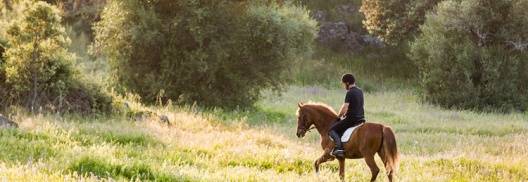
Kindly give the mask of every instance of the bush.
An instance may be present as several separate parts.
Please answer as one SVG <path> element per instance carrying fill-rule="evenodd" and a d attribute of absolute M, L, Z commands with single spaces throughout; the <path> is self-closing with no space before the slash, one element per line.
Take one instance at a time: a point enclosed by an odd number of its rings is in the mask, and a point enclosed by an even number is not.
<path fill-rule="evenodd" d="M 394 45 L 410 40 L 417 34 L 420 25 L 424 22 L 426 13 L 434 7 L 442 0 L 395 0 L 391 1 L 383 0 L 364 0 L 360 10 L 365 16 L 363 23 L 366 29 L 371 33 L 379 37 L 387 43 Z"/>
<path fill-rule="evenodd" d="M 30 109 L 33 112 L 42 109 L 53 111 L 73 111 L 86 113 L 105 108 L 109 111 L 108 107 L 102 105 L 110 105 L 110 98 L 98 92 L 92 85 L 83 83 L 76 77 L 76 72 L 73 67 L 73 63 L 74 55 L 68 52 L 66 48 L 69 44 L 69 40 L 65 33 L 64 29 L 60 23 L 61 21 L 58 10 L 54 7 L 44 2 L 35 2 L 28 7 L 24 12 L 22 17 L 14 21 L 7 31 L 7 46 L 4 57 L 5 61 L 0 63 L 0 86 L 5 90 L 1 91 L 2 97 L 1 104 L 2 108 L 12 105 L 20 105 Z"/>
<path fill-rule="evenodd" d="M 152 1 L 136 0 L 132 1 L 110 1 L 102 14 L 102 21 L 96 25 L 96 49 L 107 56 L 112 68 L 114 77 L 124 88 L 139 94 L 146 102 L 154 102 L 158 97 L 166 100 L 171 99 L 180 103 L 197 103 L 204 106 L 236 107 L 252 105 L 260 95 L 260 90 L 267 88 L 280 88 L 285 82 L 284 78 L 291 60 L 309 52 L 315 35 L 316 25 L 309 17 L 305 9 L 289 5 L 280 5 L 260 3 L 255 1 L 230 1 L 226 0 L 214 1 L 207 0 L 175 1 L 164 0 Z"/>
<path fill-rule="evenodd" d="M 483 110 L 500 110 L 505 111 L 513 109 L 525 111 L 528 104 L 528 77 L 526 71 L 528 67 L 528 57 L 525 46 L 528 41 L 528 21 L 527 14 L 528 2 L 517 0 L 478 0 L 458 1 L 450 0 L 440 3 L 435 13 L 428 14 L 426 22 L 421 28 L 422 34 L 412 45 L 411 57 L 417 62 L 419 66 L 426 99 L 434 103 L 447 107 L 452 107 Z"/>

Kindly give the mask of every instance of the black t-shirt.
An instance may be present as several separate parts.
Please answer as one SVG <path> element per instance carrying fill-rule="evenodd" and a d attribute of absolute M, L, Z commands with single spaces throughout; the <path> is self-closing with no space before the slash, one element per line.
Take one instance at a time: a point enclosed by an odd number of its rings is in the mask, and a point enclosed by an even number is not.
<path fill-rule="evenodd" d="M 352 88 L 348 90 L 345 99 L 345 103 L 349 103 L 347 113 L 345 114 L 346 118 L 346 120 L 359 121 L 365 121 L 364 112 L 364 99 L 362 90 L 357 87 L 352 87 Z"/>

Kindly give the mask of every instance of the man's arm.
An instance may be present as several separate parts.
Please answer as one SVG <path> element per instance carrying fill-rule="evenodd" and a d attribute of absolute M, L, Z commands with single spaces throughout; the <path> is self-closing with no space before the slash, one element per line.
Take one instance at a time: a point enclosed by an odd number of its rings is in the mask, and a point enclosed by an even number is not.
<path fill-rule="evenodd" d="M 348 109 L 349 103 L 344 103 L 341 107 L 341 108 L 339 112 L 338 117 L 340 118 L 346 114 Z"/>
<path fill-rule="evenodd" d="M 342 104 L 341 108 L 339 112 L 339 118 L 343 117 L 348 111 L 349 103 L 351 103 L 353 99 L 353 96 L 351 92 L 349 91 L 347 91 L 344 101 L 343 106 Z"/>

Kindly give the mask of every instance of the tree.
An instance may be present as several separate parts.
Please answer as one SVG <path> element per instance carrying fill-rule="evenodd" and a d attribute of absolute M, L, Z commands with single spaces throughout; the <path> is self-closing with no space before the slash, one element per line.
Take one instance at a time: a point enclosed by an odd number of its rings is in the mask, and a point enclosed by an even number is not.
<path fill-rule="evenodd" d="M 202 0 L 182 1 L 162 0 L 148 1 L 144 0 L 118 1 L 109 2 L 102 15 L 102 21 L 96 25 L 96 48 L 107 57 L 111 65 L 115 78 L 123 87 L 140 95 L 148 102 L 152 102 L 161 96 L 164 100 L 171 99 L 180 103 L 197 103 L 204 106 L 234 107 L 251 105 L 259 97 L 261 89 L 270 88 L 280 88 L 285 81 L 285 76 L 290 60 L 310 52 L 316 29 L 316 25 L 305 9 L 289 5 L 282 5 L 256 1 Z"/>
<path fill-rule="evenodd" d="M 0 94 L 2 98 L 0 107 L 4 108 L 13 105 L 19 105 L 28 108 L 33 112 L 41 108 L 45 111 L 57 111 L 61 112 L 72 111 L 86 114 L 101 111 L 109 111 L 111 99 L 94 85 L 82 82 L 77 75 L 73 65 L 74 55 L 67 51 L 69 40 L 61 24 L 61 20 L 57 8 L 44 2 L 27 3 L 27 7 L 23 12 L 23 16 L 15 20 L 7 30 L 6 43 L 6 50 L 4 56 L 4 62 L 0 62 L 0 87 L 4 90 L 0 90 Z"/>
<path fill-rule="evenodd" d="M 6 83 L 12 86 L 11 95 L 17 95 L 19 100 L 25 100 L 25 102 L 34 112 L 40 104 L 41 100 L 46 98 L 50 92 L 60 92 L 56 95 L 62 94 L 70 80 L 72 74 L 71 67 L 73 55 L 67 52 L 66 47 L 69 43 L 63 28 L 60 23 L 60 17 L 57 9 L 49 4 L 42 2 L 37 2 L 27 10 L 21 20 L 14 23 L 7 31 L 9 48 L 5 53 L 6 60 L 5 65 Z M 30 97 L 21 97 L 25 95 Z"/>
<path fill-rule="evenodd" d="M 432 9 L 440 0 L 364 0 L 360 10 L 365 16 L 363 23 L 366 29 L 372 34 L 376 35 L 387 43 L 394 45 L 402 42 L 403 41 L 411 40 L 419 32 L 419 27 L 424 21 L 426 12 Z"/>
<path fill-rule="evenodd" d="M 473 0 L 461 1 L 449 0 L 439 4 L 435 13 L 428 13 L 426 22 L 421 28 L 422 33 L 412 45 L 411 56 L 419 66 L 426 99 L 432 102 L 449 108 L 453 107 L 471 109 L 501 110 L 505 111 L 513 109 L 526 110 L 528 105 L 528 77 L 526 71 L 528 67 L 528 55 L 526 51 L 526 45 L 528 45 L 528 21 L 527 14 L 528 2 L 523 0 Z"/>

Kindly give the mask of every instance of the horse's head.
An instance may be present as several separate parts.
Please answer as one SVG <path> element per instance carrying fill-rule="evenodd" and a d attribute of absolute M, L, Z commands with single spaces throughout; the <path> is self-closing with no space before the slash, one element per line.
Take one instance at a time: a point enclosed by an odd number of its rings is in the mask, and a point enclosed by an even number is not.
<path fill-rule="evenodd" d="M 303 103 L 298 103 L 297 120 L 298 120 L 297 125 L 298 123 L 297 130 L 297 134 L 296 132 L 297 137 L 301 138 L 305 136 L 306 133 L 314 123 L 311 121 L 309 113 L 307 109 L 305 108 Z"/>

